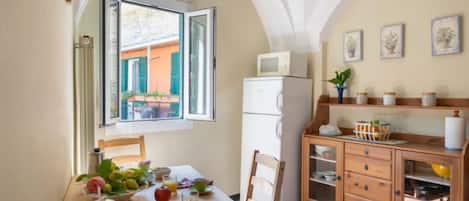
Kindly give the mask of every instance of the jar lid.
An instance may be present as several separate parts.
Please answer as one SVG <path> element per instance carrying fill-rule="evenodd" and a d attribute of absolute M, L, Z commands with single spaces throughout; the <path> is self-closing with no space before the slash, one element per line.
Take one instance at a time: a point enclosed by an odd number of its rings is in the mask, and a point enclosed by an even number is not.
<path fill-rule="evenodd" d="M 425 95 L 429 95 L 434 96 L 437 94 L 434 92 L 424 92 L 421 94 Z"/>
<path fill-rule="evenodd" d="M 396 93 L 394 92 L 385 92 L 384 95 L 396 95 Z"/>
<path fill-rule="evenodd" d="M 366 92 L 358 92 L 357 95 L 363 95 L 367 96 L 369 94 Z"/>

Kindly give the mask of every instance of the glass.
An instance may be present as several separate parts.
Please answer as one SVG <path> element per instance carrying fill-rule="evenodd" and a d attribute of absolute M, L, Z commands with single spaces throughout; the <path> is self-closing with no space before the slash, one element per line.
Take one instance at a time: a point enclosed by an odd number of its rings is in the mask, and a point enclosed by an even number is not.
<path fill-rule="evenodd" d="M 120 11 L 119 2 L 115 0 L 105 0 L 105 31 L 104 40 L 106 52 L 104 57 L 105 59 L 105 68 L 106 74 L 104 82 L 106 87 L 105 92 L 105 105 L 109 104 L 110 108 L 106 108 L 106 115 L 107 121 L 114 119 L 119 117 L 119 94 L 119 84 L 118 80 L 119 76 L 119 32 L 118 28 L 119 20 L 118 16 Z M 109 121 L 104 123 L 110 123 Z"/>
<path fill-rule="evenodd" d="M 207 20 L 208 20 L 206 15 L 190 17 L 190 23 L 189 58 L 190 58 L 189 62 L 190 82 L 189 97 L 190 105 L 189 112 L 192 114 L 207 114 L 208 112 L 206 107 L 207 99 L 207 84 L 208 74 L 206 66 L 208 65 L 207 56 L 208 55 L 207 51 L 208 47 L 206 47 L 207 43 Z"/>
<path fill-rule="evenodd" d="M 405 187 L 404 194 L 404 201 L 413 201 L 420 200 L 424 201 L 429 200 L 447 201 L 450 199 L 450 195 L 451 183 L 450 178 L 451 176 L 450 167 L 444 164 L 424 162 L 411 160 L 405 160 L 405 164 L 404 187 Z"/>
<path fill-rule="evenodd" d="M 163 186 L 165 186 L 170 190 L 172 194 L 176 194 L 177 192 L 177 177 L 175 176 L 174 176 L 167 175 L 163 176 Z"/>
<path fill-rule="evenodd" d="M 198 201 L 199 199 L 199 192 L 195 191 L 188 190 L 181 192 L 181 201 Z"/>
<path fill-rule="evenodd" d="M 120 39 L 121 44 L 120 63 L 121 121 L 141 121 L 150 120 L 173 119 L 181 118 L 181 111 L 182 63 L 181 52 L 182 48 L 182 35 L 183 18 L 181 14 L 148 7 L 123 2 L 121 3 L 120 32 L 121 32 Z"/>
<path fill-rule="evenodd" d="M 310 145 L 310 172 L 311 176 L 309 179 L 309 197 L 314 200 L 335 200 L 336 190 L 336 149 L 335 147 L 316 145 Z"/>

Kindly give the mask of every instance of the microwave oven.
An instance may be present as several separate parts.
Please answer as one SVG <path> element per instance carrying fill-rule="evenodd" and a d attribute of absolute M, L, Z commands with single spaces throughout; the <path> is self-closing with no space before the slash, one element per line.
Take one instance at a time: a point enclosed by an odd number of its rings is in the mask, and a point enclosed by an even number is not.
<path fill-rule="evenodd" d="M 258 55 L 257 68 L 257 72 L 258 76 L 286 76 L 306 78 L 307 76 L 307 58 L 305 54 L 297 53 L 290 51 L 283 52 L 277 52 L 265 54 Z"/>

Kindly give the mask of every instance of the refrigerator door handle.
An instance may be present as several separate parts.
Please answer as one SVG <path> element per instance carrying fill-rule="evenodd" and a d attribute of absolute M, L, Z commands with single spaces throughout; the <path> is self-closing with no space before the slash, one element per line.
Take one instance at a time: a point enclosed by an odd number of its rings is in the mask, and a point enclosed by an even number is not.
<path fill-rule="evenodd" d="M 275 135 L 279 138 L 283 137 L 282 136 L 281 130 L 282 118 L 281 116 L 279 120 L 277 120 L 275 130 Z"/>
<path fill-rule="evenodd" d="M 279 91 L 276 97 L 276 106 L 278 111 L 281 112 L 283 108 L 283 95 L 282 91 Z"/>

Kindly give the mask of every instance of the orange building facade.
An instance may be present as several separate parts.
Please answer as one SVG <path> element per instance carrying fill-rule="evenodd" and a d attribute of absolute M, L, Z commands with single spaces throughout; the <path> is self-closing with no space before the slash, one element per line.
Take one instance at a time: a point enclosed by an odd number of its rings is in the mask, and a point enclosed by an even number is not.
<path fill-rule="evenodd" d="M 174 41 L 168 43 L 160 44 L 149 47 L 146 47 L 124 51 L 121 54 L 121 60 L 125 60 L 135 58 L 139 58 L 146 57 L 148 64 L 147 93 L 157 92 L 161 94 L 170 94 L 171 80 L 171 65 L 172 60 L 171 55 L 179 51 L 179 45 L 178 41 Z"/>

